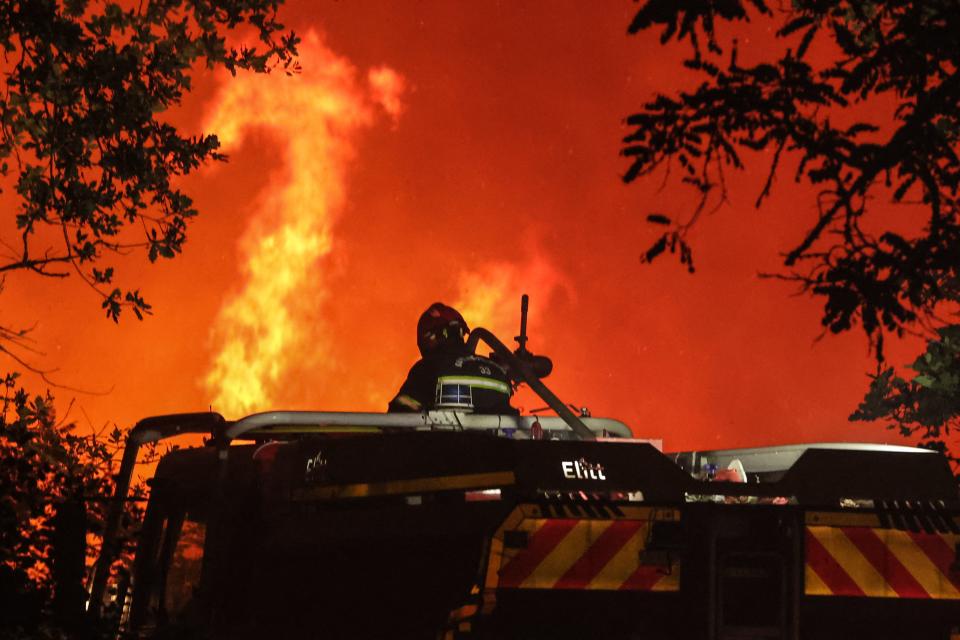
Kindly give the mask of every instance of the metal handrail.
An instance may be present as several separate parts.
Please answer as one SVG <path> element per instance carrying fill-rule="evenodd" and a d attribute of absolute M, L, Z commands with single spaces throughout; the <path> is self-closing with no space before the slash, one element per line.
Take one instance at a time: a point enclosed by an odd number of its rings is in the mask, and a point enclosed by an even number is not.
<path fill-rule="evenodd" d="M 570 431 L 569 424 L 560 417 L 550 416 L 523 416 L 492 414 L 476 414 L 452 411 L 435 410 L 427 412 L 407 413 L 331 412 L 303 411 L 274 411 L 250 415 L 226 426 L 223 431 L 224 437 L 229 440 L 242 438 L 269 436 L 272 430 L 297 433 L 299 427 L 307 434 L 311 428 L 331 427 L 382 428 L 417 430 L 438 429 L 478 430 L 483 431 L 513 430 L 523 434 L 529 433 L 535 423 L 539 423 L 545 432 Z M 615 419 L 590 417 L 579 420 L 594 436 L 606 432 L 615 437 L 630 438 L 632 433 L 627 425 Z"/>

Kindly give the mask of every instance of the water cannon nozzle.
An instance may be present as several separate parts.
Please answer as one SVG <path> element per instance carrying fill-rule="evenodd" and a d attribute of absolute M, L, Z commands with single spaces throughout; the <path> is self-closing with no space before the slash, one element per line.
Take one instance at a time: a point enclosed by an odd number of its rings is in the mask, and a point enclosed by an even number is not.
<path fill-rule="evenodd" d="M 520 334 L 514 338 L 518 343 L 519 346 L 516 354 L 521 355 L 527 353 L 526 344 L 528 339 L 527 334 L 527 318 L 529 303 L 529 296 L 524 293 L 521 298 L 521 309 Z"/>

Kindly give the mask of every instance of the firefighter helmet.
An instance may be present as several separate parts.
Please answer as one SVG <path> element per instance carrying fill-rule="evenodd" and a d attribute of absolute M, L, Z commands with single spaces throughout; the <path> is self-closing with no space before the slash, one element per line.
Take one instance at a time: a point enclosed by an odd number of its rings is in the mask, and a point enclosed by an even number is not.
<path fill-rule="evenodd" d="M 438 302 L 433 304 L 420 316 L 417 327 L 417 344 L 422 356 L 441 348 L 463 346 L 464 337 L 469 331 L 467 324 L 460 313 L 455 309 Z"/>

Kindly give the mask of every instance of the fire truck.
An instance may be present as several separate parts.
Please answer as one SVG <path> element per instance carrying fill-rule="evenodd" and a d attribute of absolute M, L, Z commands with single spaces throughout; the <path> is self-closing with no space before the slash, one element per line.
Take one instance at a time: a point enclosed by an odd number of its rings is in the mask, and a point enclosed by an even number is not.
<path fill-rule="evenodd" d="M 144 418 L 130 431 L 103 546 L 92 583 L 89 609 L 95 616 L 109 601 L 123 608 L 122 635 L 136 638 L 675 638 L 701 640 L 788 640 L 834 638 L 952 638 L 960 626 L 960 494 L 947 460 L 937 453 L 909 447 L 843 443 L 664 453 L 652 442 L 635 439 L 627 424 L 572 410 L 545 386 L 523 341 L 513 352 L 488 331 L 476 328 L 470 335 L 471 350 L 483 342 L 549 405 L 556 415 L 481 415 L 445 409 L 409 414 L 274 411 L 228 421 L 214 412 Z M 185 434 L 204 434 L 206 445 L 171 451 L 156 466 L 130 581 L 119 586 L 109 581 L 125 499 L 140 446 Z"/>

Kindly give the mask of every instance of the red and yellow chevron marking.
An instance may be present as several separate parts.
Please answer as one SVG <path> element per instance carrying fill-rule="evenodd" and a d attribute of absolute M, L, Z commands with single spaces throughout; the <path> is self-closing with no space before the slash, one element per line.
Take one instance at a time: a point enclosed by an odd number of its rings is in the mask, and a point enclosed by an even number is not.
<path fill-rule="evenodd" d="M 806 526 L 805 593 L 811 595 L 861 596 L 876 597 L 939 599 L 960 599 L 960 574 L 950 569 L 955 561 L 956 546 L 960 541 L 960 535 L 949 534 L 923 533 L 867 527 Z"/>
<path fill-rule="evenodd" d="M 529 542 L 525 548 L 506 548 L 502 542 L 502 535 L 498 535 L 492 550 L 487 586 L 496 588 L 670 591 L 679 591 L 679 561 L 672 558 L 670 567 L 640 565 L 640 552 L 646 547 L 649 519 L 562 519 L 526 518 L 508 525 L 511 530 L 527 532 Z"/>

